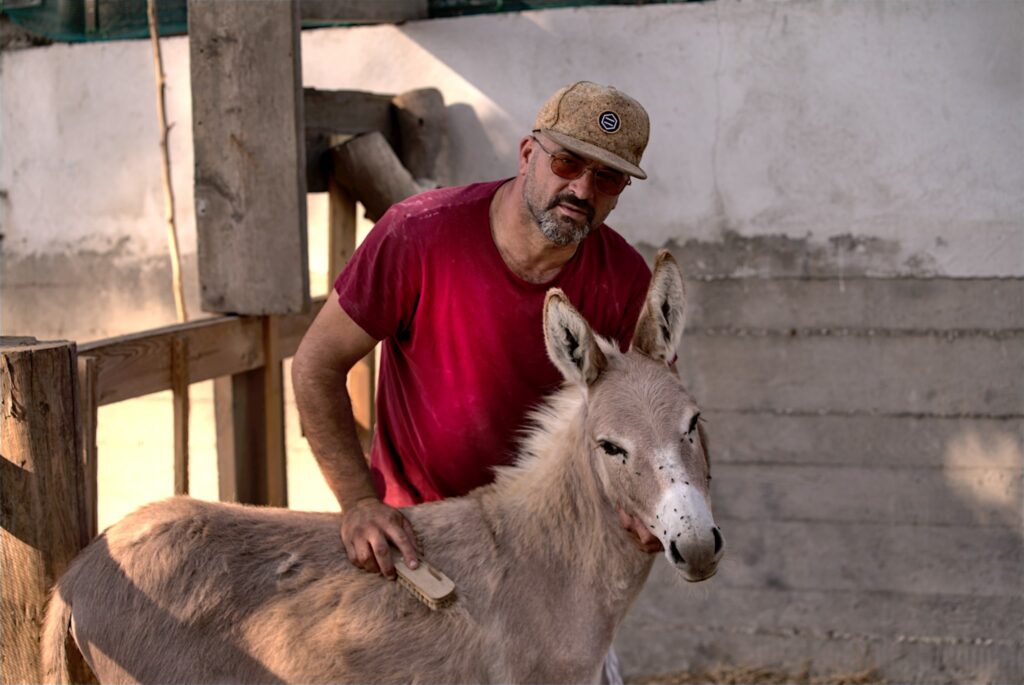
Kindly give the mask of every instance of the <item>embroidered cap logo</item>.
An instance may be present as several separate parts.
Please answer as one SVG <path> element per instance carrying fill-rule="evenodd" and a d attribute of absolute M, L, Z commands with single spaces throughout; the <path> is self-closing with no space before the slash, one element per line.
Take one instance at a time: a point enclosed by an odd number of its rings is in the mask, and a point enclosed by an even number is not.
<path fill-rule="evenodd" d="M 611 111 L 606 111 L 601 114 L 599 118 L 599 124 L 602 130 L 607 133 L 614 133 L 618 131 L 620 127 L 620 120 L 618 115 Z"/>

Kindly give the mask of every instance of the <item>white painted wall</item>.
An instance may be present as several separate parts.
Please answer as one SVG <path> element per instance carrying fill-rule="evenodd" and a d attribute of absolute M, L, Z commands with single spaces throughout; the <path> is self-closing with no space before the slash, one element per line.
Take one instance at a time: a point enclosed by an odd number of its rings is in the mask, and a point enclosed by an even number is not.
<path fill-rule="evenodd" d="M 396 92 L 423 86 L 440 87 L 450 107 L 458 181 L 512 174 L 517 140 L 528 130 L 539 104 L 560 85 L 582 78 L 617 85 L 648 105 L 653 124 L 652 144 L 643 162 L 652 179 L 628 189 L 612 221 L 630 240 L 655 246 L 692 239 L 716 242 L 729 230 L 744 236 L 782 235 L 824 243 L 837 236 L 885 240 L 890 253 L 867 271 L 881 275 L 1024 276 L 1024 3 L 997 0 L 948 2 L 719 2 L 705 4 L 569 9 L 413 22 L 404 25 L 318 30 L 303 34 L 303 70 L 306 86 Z M 146 40 L 30 49 L 2 54 L 0 67 L 0 188 L 8 195 L 0 205 L 4 252 L 10 255 L 43 251 L 95 251 L 121 258 L 165 253 L 150 47 Z M 187 38 L 164 39 L 172 149 L 184 252 L 194 252 Z"/>

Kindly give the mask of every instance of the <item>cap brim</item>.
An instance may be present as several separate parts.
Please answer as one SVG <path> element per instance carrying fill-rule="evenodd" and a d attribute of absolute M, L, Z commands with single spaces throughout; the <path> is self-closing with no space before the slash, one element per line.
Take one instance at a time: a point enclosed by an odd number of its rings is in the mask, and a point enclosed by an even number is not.
<path fill-rule="evenodd" d="M 638 166 L 602 148 L 550 129 L 540 129 L 540 132 L 569 151 L 594 160 L 612 168 L 642 180 L 647 178 L 647 174 Z"/>

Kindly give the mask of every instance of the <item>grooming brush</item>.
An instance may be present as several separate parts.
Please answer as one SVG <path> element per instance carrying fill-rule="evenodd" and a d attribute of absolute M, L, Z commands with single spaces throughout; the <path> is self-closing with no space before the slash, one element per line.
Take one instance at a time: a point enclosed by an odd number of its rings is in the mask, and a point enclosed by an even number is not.
<path fill-rule="evenodd" d="M 398 575 L 398 582 L 430 609 L 436 610 L 449 606 L 455 601 L 456 595 L 454 582 L 440 571 L 422 559 L 416 569 L 409 568 L 399 554 L 392 554 L 393 562 Z"/>

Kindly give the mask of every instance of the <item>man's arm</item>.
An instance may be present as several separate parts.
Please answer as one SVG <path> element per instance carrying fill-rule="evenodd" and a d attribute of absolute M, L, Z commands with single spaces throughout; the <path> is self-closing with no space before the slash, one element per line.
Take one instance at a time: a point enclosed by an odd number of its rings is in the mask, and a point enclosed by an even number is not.
<path fill-rule="evenodd" d="M 389 541 L 397 547 L 410 567 L 418 566 L 415 534 L 409 521 L 398 511 L 382 503 L 378 497 L 358 439 L 346 382 L 349 370 L 375 347 L 376 341 L 348 316 L 334 296 L 330 296 L 301 341 L 292 363 L 292 380 L 302 425 L 315 457 L 328 484 L 342 508 L 341 536 L 349 559 L 352 563 L 369 572 L 380 572 L 389 577 L 396 576 L 389 549 Z"/>

